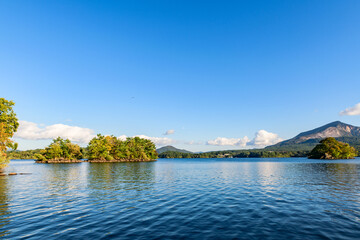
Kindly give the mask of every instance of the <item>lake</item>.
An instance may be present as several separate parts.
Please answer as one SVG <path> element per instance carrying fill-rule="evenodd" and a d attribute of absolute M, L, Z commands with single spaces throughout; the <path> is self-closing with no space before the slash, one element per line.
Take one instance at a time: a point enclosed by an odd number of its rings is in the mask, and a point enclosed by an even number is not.
<path fill-rule="evenodd" d="M 290 159 L 160 159 L 156 162 L 122 163 L 37 164 L 29 160 L 20 160 L 12 161 L 6 172 L 32 173 L 32 175 L 0 176 L 0 238 L 7 239 L 151 239 L 300 239 L 359 239 L 360 232 L 360 159 L 328 161 L 292 158 Z"/>

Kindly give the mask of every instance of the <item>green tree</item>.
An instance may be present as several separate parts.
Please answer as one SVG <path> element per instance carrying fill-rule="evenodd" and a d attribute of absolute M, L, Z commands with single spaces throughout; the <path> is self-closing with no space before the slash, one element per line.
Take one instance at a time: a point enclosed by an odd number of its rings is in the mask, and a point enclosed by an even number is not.
<path fill-rule="evenodd" d="M 156 150 L 155 144 L 150 140 L 137 137 L 132 138 L 128 138 L 124 141 L 113 136 L 104 136 L 99 134 L 91 140 L 87 148 L 88 150 L 88 158 L 91 160 L 114 160 L 155 160 L 158 156 Z"/>
<path fill-rule="evenodd" d="M 7 157 L 6 152 L 8 148 L 16 149 L 17 148 L 17 144 L 12 141 L 11 139 L 16 131 L 17 131 L 19 125 L 18 120 L 14 111 L 13 110 L 14 102 L 6 100 L 7 99 L 1 98 L 0 99 L 0 171 L 6 167 L 9 161 L 8 161 Z"/>
<path fill-rule="evenodd" d="M 40 151 L 40 153 L 35 154 L 35 158 L 38 160 L 42 161 L 47 160 L 72 160 L 81 159 L 82 157 L 81 149 L 79 145 L 72 143 L 69 139 L 65 139 L 65 140 L 59 137 L 55 139 L 54 139 L 52 143 L 49 146 L 44 149 Z"/>
<path fill-rule="evenodd" d="M 92 139 L 89 143 L 88 148 L 88 157 L 89 159 L 106 160 L 112 160 L 112 156 L 110 155 L 111 147 L 112 147 L 110 141 L 109 143 L 109 138 L 107 138 L 104 136 L 100 134 L 97 135 L 97 136 Z"/>
<path fill-rule="evenodd" d="M 355 148 L 351 147 L 349 144 L 337 141 L 335 138 L 330 137 L 322 140 L 320 142 L 309 154 L 308 157 L 312 159 L 350 159 L 354 158 L 357 154 Z"/>

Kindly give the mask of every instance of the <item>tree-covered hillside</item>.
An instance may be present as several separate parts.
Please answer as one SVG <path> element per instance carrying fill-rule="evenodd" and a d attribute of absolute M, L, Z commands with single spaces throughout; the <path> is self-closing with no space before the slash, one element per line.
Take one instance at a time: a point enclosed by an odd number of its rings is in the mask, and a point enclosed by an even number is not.
<path fill-rule="evenodd" d="M 155 150 L 159 153 L 157 154 L 160 154 L 164 152 L 170 152 L 168 151 L 174 152 L 189 153 L 193 153 L 191 152 L 183 149 L 179 149 L 169 145 L 170 146 L 165 146 L 157 149 Z"/>

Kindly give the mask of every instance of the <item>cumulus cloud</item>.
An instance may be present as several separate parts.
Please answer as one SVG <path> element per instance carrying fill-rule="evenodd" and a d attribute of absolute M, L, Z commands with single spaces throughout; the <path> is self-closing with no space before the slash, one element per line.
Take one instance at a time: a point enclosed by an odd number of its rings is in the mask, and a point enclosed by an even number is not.
<path fill-rule="evenodd" d="M 125 141 L 127 137 L 126 135 L 122 135 L 117 138 L 123 141 Z"/>
<path fill-rule="evenodd" d="M 342 111 L 338 114 L 343 115 L 350 115 L 348 116 L 360 115 L 360 103 L 357 104 L 353 107 L 348 108 L 343 111 Z"/>
<path fill-rule="evenodd" d="M 206 145 L 223 146 L 235 146 L 244 147 L 248 146 L 253 147 L 263 147 L 275 144 L 283 140 L 284 139 L 280 138 L 277 134 L 265 131 L 266 130 L 259 130 L 255 135 L 254 139 L 251 140 L 246 136 L 242 138 L 231 138 L 219 137 L 213 140 L 209 140 Z"/>
<path fill-rule="evenodd" d="M 245 137 L 241 138 L 231 138 L 219 137 L 213 140 L 209 140 L 207 143 L 207 145 L 224 146 L 238 146 L 245 147 L 250 140 L 249 139 L 246 135 Z"/>
<path fill-rule="evenodd" d="M 189 145 L 201 145 L 205 143 L 201 141 L 196 141 L 192 140 L 190 141 L 185 141 L 184 144 Z"/>
<path fill-rule="evenodd" d="M 93 130 L 91 129 L 74 126 L 71 126 L 63 124 L 57 124 L 45 126 L 31 122 L 25 121 L 19 121 L 20 124 L 18 130 L 13 137 L 29 140 L 36 140 L 53 139 L 59 137 L 66 138 L 72 141 L 82 143 L 88 143 L 92 138 L 96 136 Z M 151 137 L 144 135 L 135 135 L 138 137 L 148 139 L 152 141 L 159 146 L 167 145 L 176 143 L 176 141 L 172 139 L 165 137 Z M 122 140 L 126 140 L 127 136 L 126 135 L 122 135 L 117 138 Z"/>
<path fill-rule="evenodd" d="M 260 130 L 255 134 L 255 138 L 247 145 L 253 145 L 259 147 L 263 147 L 276 144 L 277 143 L 282 141 L 284 140 L 277 135 L 277 134 L 265 131 L 266 130 Z"/>
<path fill-rule="evenodd" d="M 170 135 L 175 133 L 175 130 L 169 129 L 171 130 L 167 130 L 163 135 Z"/>
<path fill-rule="evenodd" d="M 19 121 L 19 126 L 18 130 L 15 134 L 14 137 L 31 140 L 51 139 L 59 137 L 66 138 L 72 141 L 83 143 L 87 143 L 95 136 L 93 130 L 86 128 L 61 124 L 57 124 L 46 126 L 41 126 L 35 123 L 26 121 Z"/>
<path fill-rule="evenodd" d="M 155 143 L 155 145 L 159 145 L 159 146 L 172 144 L 176 143 L 176 141 L 172 139 L 166 137 L 160 138 L 162 137 L 151 137 L 144 135 L 137 135 L 137 137 L 148 139 Z"/>
<path fill-rule="evenodd" d="M 168 145 L 176 143 L 176 141 L 172 139 L 165 137 L 151 137 L 144 135 L 137 135 L 133 137 L 138 137 L 151 140 L 155 145 L 160 146 Z M 118 137 L 119 139 L 125 141 L 127 137 L 126 135 L 122 135 Z"/>

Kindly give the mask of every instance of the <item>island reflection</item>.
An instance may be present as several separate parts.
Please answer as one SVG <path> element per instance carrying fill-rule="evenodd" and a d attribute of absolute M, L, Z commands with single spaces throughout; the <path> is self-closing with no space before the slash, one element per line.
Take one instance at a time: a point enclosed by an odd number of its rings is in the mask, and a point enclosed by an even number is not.
<path fill-rule="evenodd" d="M 6 176 L 0 176 L 0 238 L 7 236 L 10 233 L 6 226 L 10 223 L 10 219 L 9 216 L 11 213 L 9 209 L 9 199 L 8 194 L 9 190 L 8 183 L 8 177 Z"/>

